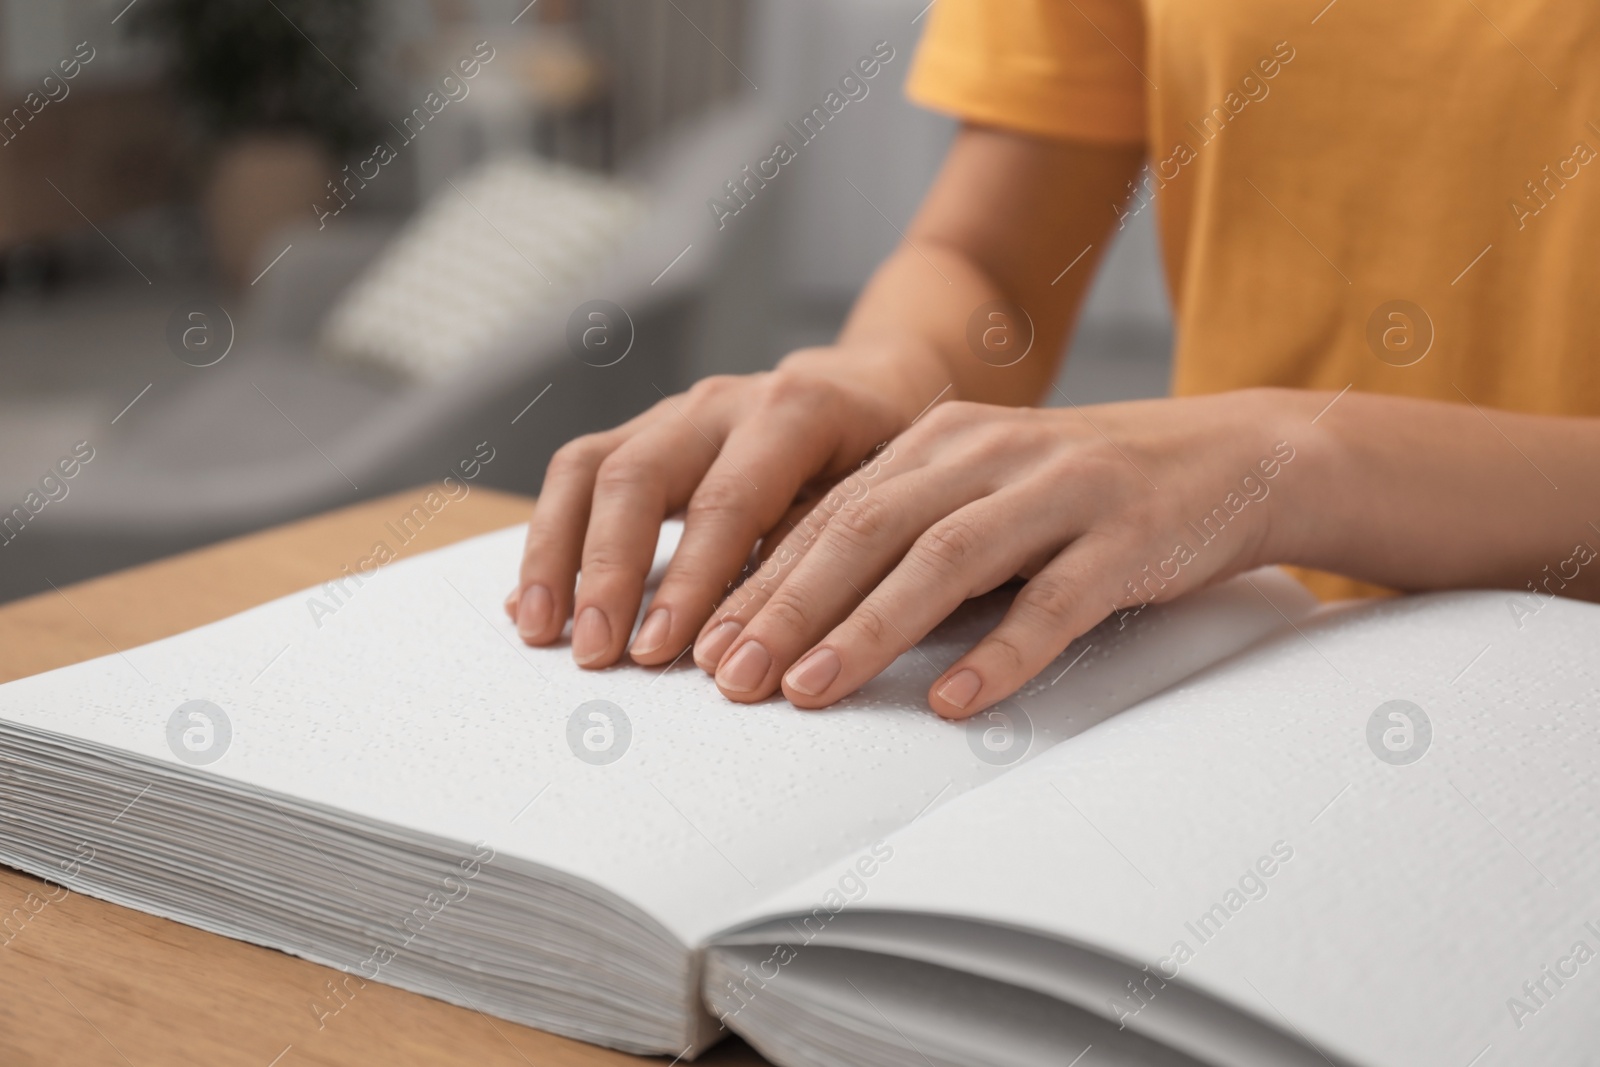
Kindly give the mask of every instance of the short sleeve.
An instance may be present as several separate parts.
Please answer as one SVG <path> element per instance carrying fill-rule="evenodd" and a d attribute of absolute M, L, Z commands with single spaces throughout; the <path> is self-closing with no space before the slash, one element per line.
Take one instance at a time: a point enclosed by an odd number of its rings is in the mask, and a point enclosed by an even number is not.
<path fill-rule="evenodd" d="M 1140 0 L 939 0 L 933 6 L 906 88 L 913 102 L 967 120 L 1055 138 L 1136 144 L 1146 139 L 1144 25 Z"/>

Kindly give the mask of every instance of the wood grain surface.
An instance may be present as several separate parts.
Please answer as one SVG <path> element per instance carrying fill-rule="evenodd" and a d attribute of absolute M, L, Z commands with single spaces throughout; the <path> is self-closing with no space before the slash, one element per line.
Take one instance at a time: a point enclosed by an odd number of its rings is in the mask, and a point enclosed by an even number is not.
<path fill-rule="evenodd" d="M 9 1067 L 164 1067 L 177 1064 L 253 1067 L 336 1065 L 476 1064 L 491 1067 L 618 1067 L 669 1062 L 596 1048 L 376 983 L 368 983 L 330 1016 L 328 985 L 340 972 L 66 891 L 0 866 L 0 1063 Z M 430 488 L 424 487 L 0 606 L 0 681 L 8 681 L 177 633 L 331 578 L 369 552 L 377 539 L 393 542 L 384 525 L 408 513 Z M 525 520 L 532 500 L 478 488 L 439 511 L 399 555 L 414 554 Z M 737 1040 L 729 1040 L 698 1061 L 718 1067 L 759 1067 L 766 1062 Z"/>

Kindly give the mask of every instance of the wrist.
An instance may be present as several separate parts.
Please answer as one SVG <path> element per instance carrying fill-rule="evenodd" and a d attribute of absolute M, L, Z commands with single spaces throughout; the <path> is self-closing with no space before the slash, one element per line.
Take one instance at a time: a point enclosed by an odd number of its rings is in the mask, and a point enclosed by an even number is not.
<path fill-rule="evenodd" d="M 955 398 L 951 382 L 942 362 L 930 351 L 925 351 L 914 341 L 853 340 L 831 345 L 797 350 L 780 359 L 777 370 L 820 376 L 860 389 L 891 408 L 900 427 L 908 425 L 944 391 L 943 399 Z"/>
<path fill-rule="evenodd" d="M 1270 439 L 1266 444 L 1283 466 L 1274 491 L 1276 507 L 1271 509 L 1271 521 L 1257 552 L 1257 564 L 1284 564 L 1317 567 L 1318 541 L 1328 533 L 1332 504 L 1347 481 L 1338 474 L 1338 442 L 1320 417 L 1339 394 L 1335 392 L 1277 388 L 1250 390 Z"/>

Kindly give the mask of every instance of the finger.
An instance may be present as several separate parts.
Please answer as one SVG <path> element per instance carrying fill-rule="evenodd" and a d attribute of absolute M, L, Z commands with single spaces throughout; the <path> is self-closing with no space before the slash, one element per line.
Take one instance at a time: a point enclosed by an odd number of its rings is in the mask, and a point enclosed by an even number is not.
<path fill-rule="evenodd" d="M 651 425 L 659 416 L 659 404 L 610 430 L 573 439 L 558 449 L 550 461 L 528 529 L 517 586 L 504 603 L 524 640 L 531 644 L 547 644 L 559 637 L 571 612 L 574 589 L 590 512 L 595 475 L 601 462 L 620 445 Z"/>
<path fill-rule="evenodd" d="M 736 636 L 781 581 L 816 542 L 831 517 L 872 490 L 874 482 L 884 477 L 894 453 L 892 446 L 878 451 L 825 491 L 820 498 L 809 504 L 798 502 L 787 511 L 779 524 L 764 537 L 757 566 L 734 591 L 723 600 L 702 626 L 694 647 L 695 663 L 712 675 Z M 808 487 L 800 491 L 809 497 Z"/>
<path fill-rule="evenodd" d="M 797 503 L 782 519 L 784 532 L 770 532 L 758 563 L 721 603 L 704 624 L 694 646 L 695 663 L 708 674 L 713 674 L 737 635 L 817 541 L 832 516 L 867 494 L 872 487 L 859 469 L 836 482 L 822 498 L 803 510 Z"/>
<path fill-rule="evenodd" d="M 797 662 L 783 678 L 784 694 L 798 707 L 821 708 L 853 692 L 904 654 L 966 600 L 992 590 L 1013 577 L 1038 552 L 1057 550 L 1079 532 L 1071 525 L 1080 507 L 1060 498 L 1055 506 L 1041 506 L 1041 489 L 1035 484 L 1021 483 L 974 501 L 937 522 L 919 537 L 896 568 L 839 624 Z"/>
<path fill-rule="evenodd" d="M 723 421 L 710 410 L 696 410 L 693 421 L 683 415 L 680 401 L 679 413 L 667 412 L 664 418 L 617 449 L 602 462 L 596 474 L 573 617 L 572 656 L 579 665 L 590 669 L 608 666 L 621 657 L 639 610 L 663 518 L 682 507 L 716 458 L 717 440 L 726 430 Z"/>
<path fill-rule="evenodd" d="M 713 674 L 734 639 L 765 598 L 756 594 L 776 586 L 813 544 L 836 505 L 830 506 L 827 498 L 805 509 L 791 508 L 778 527 L 769 532 L 761 548 L 760 557 L 702 624 L 693 646 L 693 661 L 707 674 Z"/>
<path fill-rule="evenodd" d="M 603 460 L 626 438 L 622 428 L 616 431 L 580 437 L 569 442 L 556 451 L 548 466 L 541 492 L 528 526 L 518 583 L 506 606 L 516 624 L 519 635 L 528 644 L 545 645 L 559 637 L 571 612 L 574 587 L 589 519 L 595 474 Z"/>
<path fill-rule="evenodd" d="M 947 718 L 965 719 L 1009 696 L 1043 670 L 1071 642 L 1105 618 L 1121 591 L 1120 583 L 1137 568 L 1129 539 L 1094 529 L 1077 539 L 1026 583 L 999 624 L 937 679 L 929 690 L 929 702 L 934 711 Z"/>
<path fill-rule="evenodd" d="M 977 478 L 947 469 L 926 468 L 891 479 L 833 514 L 814 543 L 775 588 L 764 589 L 738 607 L 721 625 L 741 626 L 715 670 L 717 685 L 728 698 L 745 702 L 764 699 L 776 691 L 783 673 L 814 643 L 853 611 L 864 595 L 890 572 L 924 531 L 984 491 Z"/>
<path fill-rule="evenodd" d="M 731 581 L 737 577 L 762 533 L 774 524 L 805 481 L 833 458 L 837 442 L 815 431 L 800 411 L 772 419 L 746 419 L 733 429 L 688 502 L 684 534 L 630 651 L 639 663 L 656 664 L 674 659 L 696 634 Z"/>

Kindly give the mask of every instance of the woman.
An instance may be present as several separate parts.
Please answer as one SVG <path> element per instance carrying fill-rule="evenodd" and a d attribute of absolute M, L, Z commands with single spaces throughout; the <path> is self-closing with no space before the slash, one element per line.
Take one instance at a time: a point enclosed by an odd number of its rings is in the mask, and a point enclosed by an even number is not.
<path fill-rule="evenodd" d="M 1345 596 L 1367 583 L 1398 590 L 1486 587 L 1600 597 L 1600 422 L 1600 165 L 1600 11 L 1555 0 L 1378 3 L 1362 0 L 939 0 L 910 80 L 911 96 L 964 122 L 905 240 L 870 280 L 835 345 L 792 353 L 771 373 L 706 380 L 617 429 L 572 441 L 551 463 L 509 610 L 529 644 L 552 643 L 573 617 L 572 654 L 583 667 L 669 663 L 687 647 L 731 700 L 758 701 L 779 691 L 800 707 L 826 707 L 876 674 L 964 600 L 1019 575 L 1027 580 L 1002 623 L 933 682 L 928 700 L 941 716 L 967 717 L 1009 695 L 1111 610 L 1164 599 L 1264 563 L 1303 567 L 1318 593 Z M 1178 325 L 1173 399 L 1041 410 L 1097 257 L 1126 217 L 1156 199 Z M 637 635 L 628 643 L 661 517 L 686 507 L 685 539 Z M 772 561 L 728 597 L 757 542 Z"/>

